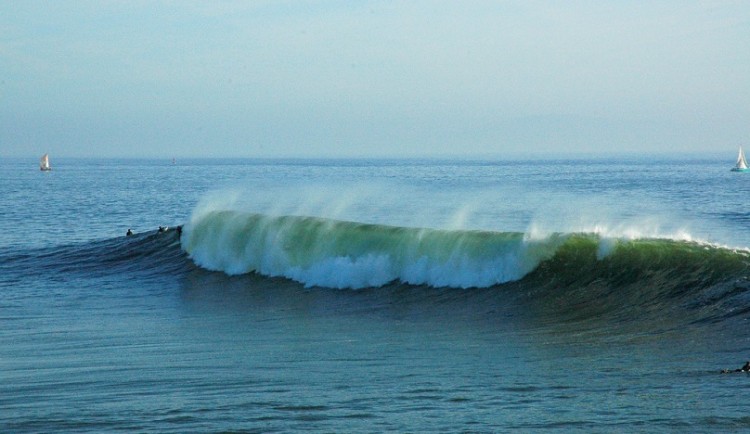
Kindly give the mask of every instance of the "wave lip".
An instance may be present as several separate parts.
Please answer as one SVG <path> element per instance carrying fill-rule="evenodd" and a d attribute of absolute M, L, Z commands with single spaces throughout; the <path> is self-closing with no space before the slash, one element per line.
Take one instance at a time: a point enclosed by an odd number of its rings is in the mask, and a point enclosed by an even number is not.
<path fill-rule="evenodd" d="M 310 286 L 338 288 L 360 288 L 381 286 L 393 281 L 417 285 L 465 288 L 490 286 L 520 279 L 533 270 L 543 261 L 553 257 L 558 247 L 565 242 L 566 236 L 557 234 L 538 240 L 526 239 L 522 233 L 409 228 L 295 216 L 272 216 L 234 211 L 213 211 L 196 216 L 183 230 L 182 245 L 196 264 L 208 269 L 232 274 L 257 273 L 272 277 L 285 277 Z"/>

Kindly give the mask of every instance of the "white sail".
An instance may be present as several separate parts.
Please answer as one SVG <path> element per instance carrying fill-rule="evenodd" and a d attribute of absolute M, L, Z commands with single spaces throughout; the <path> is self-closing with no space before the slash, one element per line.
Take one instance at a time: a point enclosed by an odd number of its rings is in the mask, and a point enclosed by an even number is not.
<path fill-rule="evenodd" d="M 49 163 L 49 159 L 48 154 L 45 154 L 41 157 L 40 162 L 40 170 L 44 171 L 48 171 L 52 169 Z"/>
<path fill-rule="evenodd" d="M 741 147 L 739 149 L 738 159 L 736 165 L 736 169 L 744 170 L 748 169 L 747 162 L 743 151 Z"/>

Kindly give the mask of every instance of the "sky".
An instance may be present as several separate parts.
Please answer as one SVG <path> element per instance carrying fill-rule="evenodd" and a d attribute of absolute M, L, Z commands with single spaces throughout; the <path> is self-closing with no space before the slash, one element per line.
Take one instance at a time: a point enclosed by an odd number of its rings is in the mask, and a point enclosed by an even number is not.
<path fill-rule="evenodd" d="M 369 1 L 248 0 L 239 2 L 171 1 L 31 1 L 0 0 L 0 156 L 51 155 L 77 157 L 453 157 L 474 158 L 553 154 L 728 152 L 733 156 L 739 144 L 750 146 L 750 1 L 578 1 L 445 1 L 441 0 Z"/>

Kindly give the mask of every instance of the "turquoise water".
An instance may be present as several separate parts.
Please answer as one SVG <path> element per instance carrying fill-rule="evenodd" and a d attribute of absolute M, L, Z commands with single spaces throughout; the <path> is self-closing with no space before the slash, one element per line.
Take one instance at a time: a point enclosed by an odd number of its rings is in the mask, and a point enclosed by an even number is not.
<path fill-rule="evenodd" d="M 741 397 L 750 386 L 747 374 L 720 375 L 720 369 L 740 367 L 750 356 L 747 326 L 750 310 L 747 257 L 750 177 L 728 171 L 732 162 L 710 159 L 605 162 L 601 160 L 530 161 L 250 160 L 244 161 L 52 160 L 53 172 L 39 173 L 35 159 L 0 161 L 0 425 L 2 432 L 98 432 L 479 431 L 718 431 L 747 429 L 750 425 Z M 530 247 L 544 245 L 544 255 L 528 255 Z M 216 215 L 231 216 L 231 223 L 214 221 Z M 184 224 L 182 240 L 173 227 Z"/>

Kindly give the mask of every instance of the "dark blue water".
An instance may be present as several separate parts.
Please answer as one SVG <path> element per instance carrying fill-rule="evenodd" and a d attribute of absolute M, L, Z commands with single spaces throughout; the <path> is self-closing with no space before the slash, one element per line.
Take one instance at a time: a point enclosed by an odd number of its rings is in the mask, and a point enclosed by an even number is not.
<path fill-rule="evenodd" d="M 729 431 L 750 429 L 744 397 L 750 389 L 748 374 L 718 374 L 722 368 L 738 368 L 750 357 L 747 235 L 749 177 L 727 171 L 733 162 L 712 159 L 608 162 L 595 160 L 523 162 L 371 161 L 176 161 L 54 160 L 52 173 L 39 173 L 34 159 L 0 162 L 0 432 L 182 432 L 533 431 Z M 437 287 L 394 280 L 377 287 L 331 289 L 296 280 L 251 272 L 232 276 L 198 266 L 184 249 L 174 225 L 188 227 L 206 210 L 233 210 L 241 215 L 305 215 L 335 222 L 360 222 L 380 237 L 382 228 L 432 228 L 447 232 L 446 240 L 465 240 L 468 233 L 521 233 L 526 243 L 563 236 L 566 242 L 522 277 L 482 287 Z M 356 254 L 336 251 L 351 262 L 321 270 L 345 279 L 379 271 L 372 262 L 352 268 Z M 235 250 L 247 231 L 217 240 L 211 251 Z M 263 248 L 300 253 L 273 238 Z M 445 240 L 435 255 L 465 251 Z M 377 246 L 369 253 L 395 255 L 392 246 Z M 448 261 L 436 268 L 455 273 L 454 264 Z M 130 226 L 137 235 L 123 236 Z"/>

